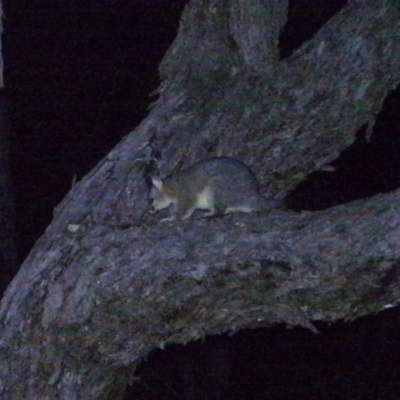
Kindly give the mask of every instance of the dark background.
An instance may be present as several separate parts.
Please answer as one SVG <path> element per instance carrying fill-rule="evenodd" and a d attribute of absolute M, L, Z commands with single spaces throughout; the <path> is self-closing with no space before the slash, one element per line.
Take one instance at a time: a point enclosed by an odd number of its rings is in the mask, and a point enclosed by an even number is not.
<path fill-rule="evenodd" d="M 177 32 L 180 16 L 187 0 L 124 0 L 59 0 L 5 0 L 4 7 L 3 55 L 5 62 L 5 96 L 8 102 L 10 127 L 12 136 L 11 157 L 17 221 L 17 243 L 19 262 L 23 261 L 34 243 L 52 220 L 52 211 L 69 190 L 74 179 L 80 179 L 147 115 L 150 93 L 159 85 L 157 67 Z M 283 327 L 245 331 L 231 337 L 226 336 L 207 338 L 204 342 L 169 348 L 152 354 L 139 370 L 136 385 L 125 398 L 152 399 L 377 399 L 400 399 L 399 311 L 395 307 L 376 316 L 330 326 L 315 322 L 321 334 L 317 335 L 300 328 L 289 330 Z M 343 153 L 335 163 L 336 171 L 314 173 L 288 200 L 288 205 L 295 210 L 307 209 L 314 210 L 392 190 L 400 186 L 400 116 L 399 89 L 389 95 L 379 116 L 370 142 L 366 142 L 362 128 L 358 133 L 355 143 Z M 286 57 L 307 40 L 346 2 L 322 0 L 298 0 L 290 2 L 289 20 L 280 40 L 281 57 Z"/>

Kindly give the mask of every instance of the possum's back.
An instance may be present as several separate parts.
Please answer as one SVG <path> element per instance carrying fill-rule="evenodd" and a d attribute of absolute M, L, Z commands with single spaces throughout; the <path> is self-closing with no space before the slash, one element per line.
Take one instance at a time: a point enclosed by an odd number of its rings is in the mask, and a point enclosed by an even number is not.
<path fill-rule="evenodd" d="M 197 184 L 207 185 L 209 183 L 215 180 L 215 178 L 220 177 L 221 179 L 220 183 L 224 182 L 227 187 L 243 188 L 249 190 L 258 190 L 258 183 L 256 178 L 248 166 L 237 160 L 226 157 L 214 157 L 199 162 L 180 173 L 180 178 L 187 178 L 193 184 L 195 180 Z"/>

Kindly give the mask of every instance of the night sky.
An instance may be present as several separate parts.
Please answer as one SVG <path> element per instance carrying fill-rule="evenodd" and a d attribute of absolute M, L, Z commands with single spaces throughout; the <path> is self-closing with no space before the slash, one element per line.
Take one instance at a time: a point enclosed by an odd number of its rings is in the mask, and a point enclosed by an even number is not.
<path fill-rule="evenodd" d="M 4 42 L 5 76 L 6 94 L 10 104 L 10 120 L 13 138 L 12 152 L 14 189 L 16 198 L 19 258 L 23 261 L 33 244 L 51 221 L 53 209 L 62 199 L 71 187 L 74 177 L 79 180 L 87 173 L 126 135 L 146 116 L 150 92 L 158 87 L 157 67 L 176 34 L 184 2 L 178 2 L 171 4 L 159 1 L 152 6 L 148 2 L 108 1 L 47 1 L 13 0 L 5 3 Z"/>
<path fill-rule="evenodd" d="M 177 32 L 180 16 L 186 1 L 58 0 L 5 0 L 4 7 L 3 55 L 5 62 L 5 94 L 9 104 L 9 120 L 12 136 L 12 174 L 16 204 L 17 226 L 17 243 L 20 263 L 51 221 L 53 210 L 70 189 L 74 179 L 79 180 L 95 166 L 116 144 L 145 118 L 150 100 L 149 95 L 159 84 L 157 67 Z M 243 332 L 230 338 L 224 336 L 206 339 L 204 345 L 196 344 L 155 352 L 139 371 L 140 380 L 134 393 L 137 399 L 364 399 L 400 399 L 400 316 L 397 308 L 350 323 L 341 322 L 330 326 L 316 322 L 321 334 L 317 335 L 300 328 L 289 330 L 284 327 Z M 294 209 L 318 209 L 392 190 L 400 186 L 400 99 L 398 89 L 389 95 L 377 121 L 371 141 L 367 143 L 362 129 L 358 132 L 356 141 L 334 164 L 338 171 L 316 173 L 293 194 L 287 203 Z M 290 19 L 281 39 L 281 57 L 286 57 L 312 35 L 345 1 L 310 0 L 291 2 Z"/>

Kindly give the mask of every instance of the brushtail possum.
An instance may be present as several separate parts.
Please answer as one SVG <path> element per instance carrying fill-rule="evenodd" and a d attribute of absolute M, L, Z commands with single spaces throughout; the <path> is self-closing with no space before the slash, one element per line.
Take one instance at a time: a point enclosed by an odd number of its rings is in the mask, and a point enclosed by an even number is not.
<path fill-rule="evenodd" d="M 249 167 L 236 159 L 225 157 L 215 157 L 200 161 L 185 170 L 172 175 L 163 180 L 157 177 L 152 177 L 152 186 L 150 192 L 150 198 L 154 212 L 171 206 L 170 217 L 162 221 L 189 218 L 196 209 L 210 211 L 205 215 L 214 215 L 241 212 L 266 211 L 271 209 L 274 201 L 268 200 L 260 194 L 257 179 Z"/>

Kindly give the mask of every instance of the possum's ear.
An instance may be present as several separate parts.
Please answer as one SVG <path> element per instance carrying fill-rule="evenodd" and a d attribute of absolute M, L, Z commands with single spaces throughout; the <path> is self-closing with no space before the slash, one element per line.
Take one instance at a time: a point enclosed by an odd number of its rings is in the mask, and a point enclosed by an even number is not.
<path fill-rule="evenodd" d="M 161 179 L 157 177 L 153 177 L 151 178 L 152 180 L 152 184 L 157 190 L 162 191 L 163 187 L 163 184 Z"/>

